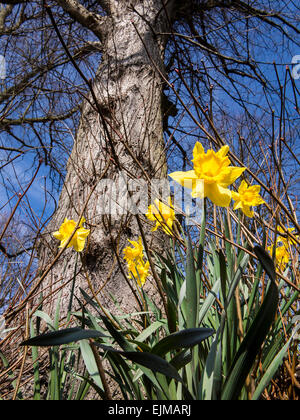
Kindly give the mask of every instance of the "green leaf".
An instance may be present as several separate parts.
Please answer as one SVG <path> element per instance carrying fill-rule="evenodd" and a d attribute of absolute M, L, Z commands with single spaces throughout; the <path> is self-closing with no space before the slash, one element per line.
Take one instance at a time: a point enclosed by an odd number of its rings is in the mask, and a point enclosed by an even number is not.
<path fill-rule="evenodd" d="M 159 341 L 152 349 L 152 353 L 158 355 L 163 356 L 170 351 L 180 349 L 186 348 L 190 348 L 200 343 L 215 333 L 214 329 L 206 328 L 192 328 L 179 331 L 168 336 Z"/>
<path fill-rule="evenodd" d="M 35 311 L 34 316 L 38 317 L 44 320 L 51 329 L 55 330 L 54 324 L 52 320 L 48 314 L 40 310 L 36 310 L 38 311 Z"/>
<path fill-rule="evenodd" d="M 214 284 L 211 290 L 209 290 L 207 295 L 204 301 L 201 306 L 199 314 L 199 324 L 201 324 L 208 313 L 218 295 L 220 287 L 220 279 L 218 279 Z"/>
<path fill-rule="evenodd" d="M 225 307 L 226 297 L 226 289 L 227 281 L 226 262 L 225 257 L 222 251 L 223 250 L 218 250 L 219 260 L 220 269 L 221 289 L 222 295 L 221 293 L 222 298 L 222 302 Z"/>
<path fill-rule="evenodd" d="M 197 304 L 199 296 L 197 289 L 196 276 L 195 266 L 194 259 L 194 255 L 192 247 L 191 239 L 189 237 L 188 242 L 187 258 L 186 271 L 186 292 L 185 309 L 186 323 L 188 328 L 192 328 L 196 327 L 197 323 Z"/>
<path fill-rule="evenodd" d="M 269 254 L 266 250 L 259 246 L 254 246 L 254 251 L 258 258 L 265 271 L 266 271 L 269 277 L 274 281 L 275 281 L 276 277 L 276 272 L 274 263 Z"/>
<path fill-rule="evenodd" d="M 92 338 L 105 337 L 105 335 L 98 331 L 94 330 L 87 330 L 77 327 L 73 328 L 70 328 L 62 330 L 49 332 L 29 339 L 25 341 L 20 344 L 22 346 L 38 346 L 42 347 L 51 346 L 56 346 L 66 344 L 84 339 Z"/>
<path fill-rule="evenodd" d="M 119 345 L 124 351 L 134 351 L 134 347 L 124 338 L 122 334 L 117 331 L 117 330 L 106 317 L 102 316 L 101 317 L 102 321 L 104 322 L 105 326 L 111 335 Z"/>
<path fill-rule="evenodd" d="M 60 308 L 61 296 L 62 292 L 60 291 L 57 301 L 55 314 L 54 321 L 54 329 L 57 330 L 58 330 L 59 326 L 60 312 Z"/>
<path fill-rule="evenodd" d="M 163 326 L 166 323 L 163 321 L 156 321 L 144 330 L 136 337 L 135 341 L 139 341 L 142 342 L 146 340 L 151 334 Z"/>
<path fill-rule="evenodd" d="M 223 390 L 222 397 L 223 400 L 233 400 L 237 399 L 240 393 L 257 355 L 270 329 L 272 323 L 274 319 L 278 303 L 278 290 L 275 281 L 276 274 L 274 264 L 267 252 L 263 248 L 256 246 L 254 251 L 262 265 L 267 272 L 271 279 L 270 285 L 267 292 L 264 300 L 258 312 L 240 346 L 233 361 L 232 365 Z"/>
<path fill-rule="evenodd" d="M 108 352 L 113 352 L 118 353 L 133 362 L 143 366 L 149 369 L 153 372 L 160 373 L 172 379 L 176 379 L 176 380 L 181 382 L 182 380 L 176 369 L 169 363 L 161 357 L 155 354 L 150 353 L 146 352 L 124 351 L 117 350 L 111 347 L 106 346 L 98 343 L 95 343 L 96 346 L 101 348 Z"/>
<path fill-rule="evenodd" d="M 272 362 L 263 376 L 255 390 L 255 391 L 252 397 L 252 400 L 258 400 L 260 396 L 271 380 L 277 371 L 279 367 L 280 366 L 289 346 L 290 342 L 290 339 L 277 355 Z"/>
<path fill-rule="evenodd" d="M 83 359 L 88 372 L 91 378 L 97 386 L 98 387 L 103 391 L 104 391 L 102 381 L 100 376 L 95 358 L 91 347 L 89 343 L 89 341 L 84 339 L 85 340 L 81 340 L 80 344 L 80 348 Z"/>
<path fill-rule="evenodd" d="M 75 400 L 83 400 L 85 395 L 88 390 L 89 386 L 92 386 L 97 393 L 98 393 L 102 400 L 106 400 L 106 396 L 104 392 L 100 387 L 96 385 L 94 381 L 87 376 L 89 374 L 86 374 L 86 376 L 79 375 L 78 373 L 74 373 L 76 377 L 83 381 L 77 393 Z"/>
<path fill-rule="evenodd" d="M 197 270 L 202 271 L 204 252 L 205 239 L 206 227 L 206 199 L 204 199 L 203 204 L 201 225 L 200 234 L 199 245 L 197 259 Z"/>
<path fill-rule="evenodd" d="M 244 270 L 248 263 L 249 259 L 249 254 L 245 254 L 242 258 L 239 264 L 231 282 L 228 293 L 226 299 L 226 305 L 230 305 L 229 304 L 231 300 L 234 295 L 235 290 L 242 276 Z"/>
<path fill-rule="evenodd" d="M 300 328 L 300 324 L 299 322 L 293 330 L 291 337 L 281 350 L 274 356 L 272 358 L 264 375 L 260 381 L 252 397 L 252 401 L 258 399 L 263 391 L 268 385 L 280 366 L 290 344 L 297 334 Z M 284 340 L 285 338 L 285 334 L 282 334 Z M 288 333 L 287 329 L 285 332 Z M 294 318 L 297 319 L 297 316 Z M 292 327 L 292 325 L 289 326 Z"/>
<path fill-rule="evenodd" d="M 184 349 L 186 350 L 183 350 L 171 359 L 170 362 L 175 368 L 178 371 L 192 361 L 192 355 L 190 350 L 188 349 Z"/>
<path fill-rule="evenodd" d="M 123 355 L 130 360 L 147 368 L 151 369 L 152 372 L 157 372 L 181 382 L 181 378 L 176 369 L 164 359 L 156 355 L 151 353 L 137 352 L 123 352 L 122 356 Z"/>
<path fill-rule="evenodd" d="M 206 360 L 205 367 L 202 373 L 199 389 L 199 400 L 212 400 L 213 390 L 214 376 L 216 360 L 218 343 L 218 335 L 212 343 Z"/>

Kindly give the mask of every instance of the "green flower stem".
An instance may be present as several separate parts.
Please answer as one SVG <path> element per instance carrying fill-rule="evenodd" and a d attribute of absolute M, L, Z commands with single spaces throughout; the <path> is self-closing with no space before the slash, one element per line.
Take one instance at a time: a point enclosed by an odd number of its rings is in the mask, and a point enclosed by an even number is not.
<path fill-rule="evenodd" d="M 71 290 L 70 298 L 68 307 L 67 322 L 67 323 L 70 321 L 71 313 L 72 306 L 74 293 L 76 278 L 77 269 L 78 259 L 78 254 L 76 251 L 76 256 L 74 270 L 73 279 L 72 283 Z"/>

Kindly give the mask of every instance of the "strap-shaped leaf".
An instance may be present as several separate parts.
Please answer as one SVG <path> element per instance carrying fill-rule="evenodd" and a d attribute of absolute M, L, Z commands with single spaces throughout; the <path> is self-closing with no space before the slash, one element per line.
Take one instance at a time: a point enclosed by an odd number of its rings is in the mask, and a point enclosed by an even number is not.
<path fill-rule="evenodd" d="M 96 330 L 88 330 L 77 327 L 74 328 L 70 328 L 57 331 L 54 331 L 47 333 L 34 337 L 22 342 L 20 346 L 38 346 L 42 347 L 51 346 L 56 346 L 66 344 L 84 339 L 103 337 L 106 336 L 100 332 Z"/>
<path fill-rule="evenodd" d="M 101 348 L 108 352 L 112 352 L 120 354 L 129 360 L 133 362 L 143 366 L 149 369 L 153 372 L 161 373 L 167 377 L 174 379 L 181 382 L 182 380 L 180 376 L 174 366 L 173 366 L 161 357 L 157 355 L 150 353 L 146 352 L 130 351 L 122 351 L 114 349 L 114 348 L 97 343 L 95 343 L 96 346 Z"/>
<path fill-rule="evenodd" d="M 175 368 L 178 371 L 192 361 L 192 354 L 190 349 L 184 349 L 174 356 L 170 361 L 170 362 Z"/>
<path fill-rule="evenodd" d="M 180 349 L 186 348 L 190 348 L 200 343 L 215 333 L 214 329 L 206 328 L 190 328 L 172 334 L 164 338 L 157 343 L 152 349 L 152 353 L 161 356 L 163 356 L 170 351 Z"/>
<path fill-rule="evenodd" d="M 254 251 L 263 267 L 271 279 L 269 287 L 264 300 L 244 339 L 241 344 L 234 359 L 222 393 L 222 400 L 234 400 L 238 398 L 242 388 L 254 362 L 256 357 L 260 350 L 262 344 L 267 336 L 276 313 L 278 302 L 278 289 L 275 283 L 276 272 L 273 261 L 265 250 L 259 246 L 255 246 Z"/>
<path fill-rule="evenodd" d="M 122 334 L 117 331 L 116 329 L 107 318 L 107 317 L 101 315 L 101 318 L 106 328 L 111 335 L 114 339 L 124 351 L 134 351 L 134 347 L 124 338 Z"/>
<path fill-rule="evenodd" d="M 262 266 L 267 273 L 271 280 L 275 282 L 276 276 L 275 265 L 268 252 L 260 246 L 254 246 L 254 251 L 258 258 Z"/>
<path fill-rule="evenodd" d="M 197 324 L 197 315 L 198 303 L 197 305 L 199 295 L 197 289 L 196 273 L 194 261 L 194 255 L 191 240 L 189 236 L 188 241 L 187 259 L 186 266 L 186 299 L 184 303 L 184 307 L 186 320 L 186 324 L 188 328 L 194 328 Z"/>

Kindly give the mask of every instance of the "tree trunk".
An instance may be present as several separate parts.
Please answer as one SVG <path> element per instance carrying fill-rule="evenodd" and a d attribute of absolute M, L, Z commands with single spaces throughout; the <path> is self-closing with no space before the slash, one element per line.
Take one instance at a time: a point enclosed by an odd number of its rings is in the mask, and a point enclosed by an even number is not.
<path fill-rule="evenodd" d="M 51 237 L 51 233 L 59 228 L 65 217 L 78 220 L 85 205 L 86 227 L 91 229 L 87 247 L 82 255 L 90 282 L 95 292 L 102 290 L 99 298 L 104 306 L 109 307 L 111 303 L 107 293 L 113 293 L 124 311 L 132 311 L 135 305 L 133 293 L 120 269 L 121 251 L 128 239 L 136 240 L 140 234 L 135 216 L 128 212 L 124 214 L 106 214 L 108 209 L 103 209 L 104 203 L 113 192 L 120 193 L 118 183 L 125 178 L 135 180 L 146 180 L 166 177 L 166 163 L 164 150 L 162 112 L 162 91 L 163 81 L 161 75 L 164 71 L 164 54 L 166 39 L 160 36 L 155 36 L 155 32 L 168 32 L 169 17 L 160 0 L 150 0 L 136 3 L 134 12 L 126 1 L 111 1 L 111 12 L 104 36 L 104 46 L 102 60 L 95 79 L 91 85 L 92 92 L 83 104 L 81 119 L 73 149 L 68 162 L 66 179 L 55 215 L 49 225 L 45 240 L 41 247 L 40 258 L 42 266 L 50 260 L 57 251 L 59 242 Z M 75 265 L 76 252 L 68 248 L 42 285 L 43 297 L 55 291 L 63 284 L 68 283 L 62 290 L 61 305 L 64 312 L 68 308 Z M 78 287 L 88 288 L 85 268 L 76 279 L 75 292 L 79 297 Z M 103 189 L 103 176 L 116 182 L 116 190 L 109 187 Z M 52 305 L 49 299 L 45 301 L 48 312 L 52 312 L 58 294 L 52 294 Z M 124 197 L 121 193 L 117 198 L 117 213 L 122 206 Z M 150 284 L 145 288 L 155 293 Z M 149 224 L 144 230 L 150 230 Z M 119 263 L 116 255 L 120 256 Z"/>

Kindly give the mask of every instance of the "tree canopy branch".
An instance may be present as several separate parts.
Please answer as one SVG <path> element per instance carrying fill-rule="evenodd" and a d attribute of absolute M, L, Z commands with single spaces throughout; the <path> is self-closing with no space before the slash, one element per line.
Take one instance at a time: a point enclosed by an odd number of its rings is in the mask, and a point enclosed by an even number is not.
<path fill-rule="evenodd" d="M 57 0 L 57 4 L 58 4 L 62 7 L 64 11 L 68 13 L 72 18 L 85 27 L 89 29 L 101 40 L 103 36 L 103 23 L 105 22 L 105 18 L 93 12 L 91 12 L 87 9 L 79 2 L 76 0 Z"/>
<path fill-rule="evenodd" d="M 19 4 L 28 3 L 28 0 L 0 0 L 0 4 L 15 5 Z"/>
<path fill-rule="evenodd" d="M 111 10 L 110 4 L 110 0 L 98 0 L 99 5 L 101 6 L 104 11 L 108 14 L 110 14 Z"/>

